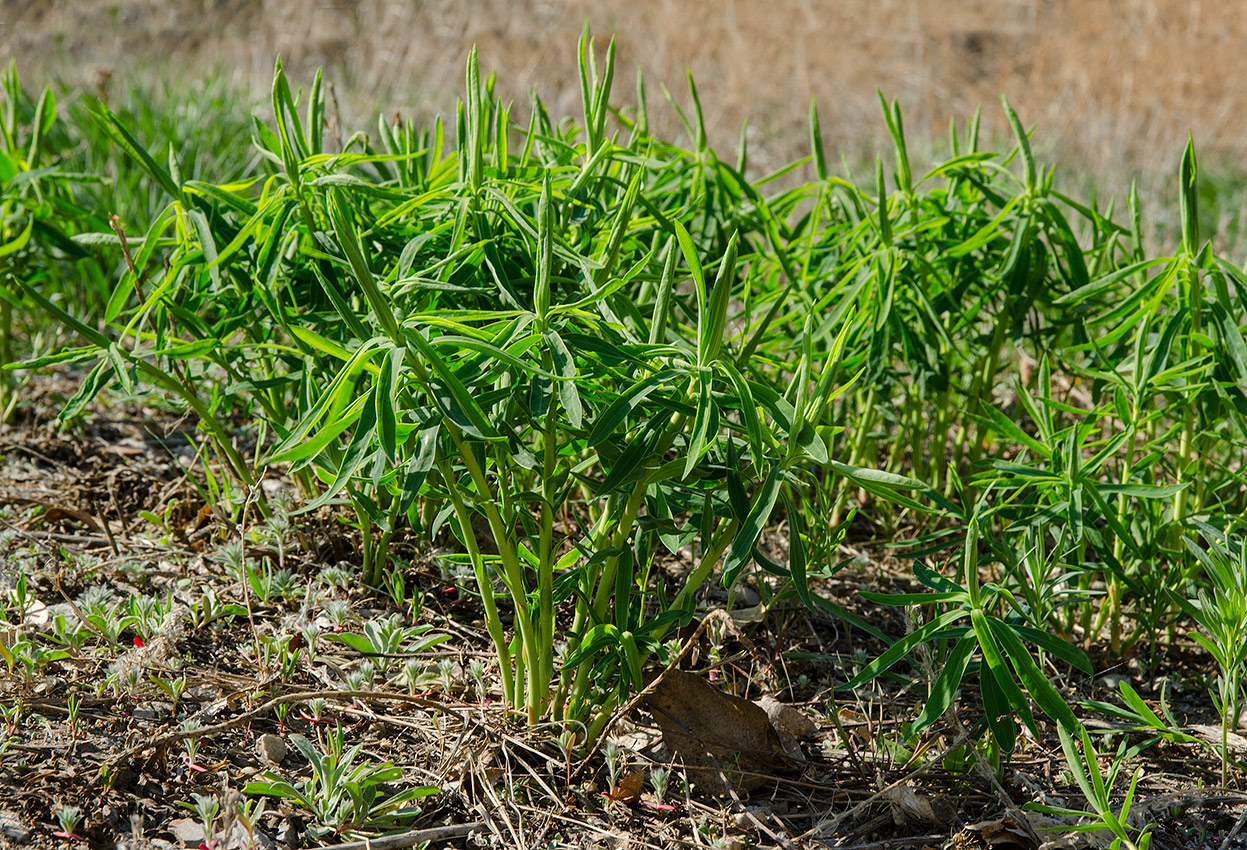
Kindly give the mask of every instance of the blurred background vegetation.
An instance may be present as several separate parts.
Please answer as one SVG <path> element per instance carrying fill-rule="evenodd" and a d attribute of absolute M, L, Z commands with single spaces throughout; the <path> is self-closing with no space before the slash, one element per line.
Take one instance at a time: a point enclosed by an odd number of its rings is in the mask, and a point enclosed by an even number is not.
<path fill-rule="evenodd" d="M 435 114 L 452 115 L 466 52 L 477 44 L 483 71 L 498 70 L 498 95 L 523 105 L 536 90 L 552 115 L 577 114 L 579 97 L 575 66 L 566 60 L 587 19 L 600 40 L 617 37 L 621 94 L 634 68 L 642 68 L 657 100 L 662 82 L 686 106 L 685 71 L 691 71 L 700 88 L 711 148 L 732 151 L 747 120 L 751 171 L 759 175 L 808 153 L 808 98 L 817 96 L 827 149 L 856 168 L 890 149 L 875 90 L 901 103 L 916 162 L 945 153 L 948 121 L 967 118 L 981 102 L 985 138 L 1007 140 L 1008 126 L 995 103 L 1003 92 L 1035 135 L 1038 159 L 1057 164 L 1069 190 L 1122 198 L 1135 178 L 1148 208 L 1174 210 L 1170 177 L 1190 131 L 1201 157 L 1202 218 L 1217 250 L 1244 260 L 1240 224 L 1247 210 L 1238 163 L 1247 151 L 1240 117 L 1247 112 L 1247 90 L 1238 83 L 1247 71 L 1247 6 L 1167 0 L 753 0 L 477 0 L 370 0 L 91 0 L 3 0 L 0 4 L 0 60 L 14 58 L 28 88 L 51 83 L 127 100 L 136 88 L 149 104 L 193 83 L 237 99 L 241 123 L 252 106 L 268 100 L 274 57 L 280 54 L 292 82 L 306 82 L 323 66 L 343 128 L 371 127 L 378 112 L 402 114 L 422 125 Z M 652 109 L 655 133 L 677 139 L 680 127 L 672 109 Z M 1154 216 L 1162 242 L 1176 241 L 1171 221 Z"/>

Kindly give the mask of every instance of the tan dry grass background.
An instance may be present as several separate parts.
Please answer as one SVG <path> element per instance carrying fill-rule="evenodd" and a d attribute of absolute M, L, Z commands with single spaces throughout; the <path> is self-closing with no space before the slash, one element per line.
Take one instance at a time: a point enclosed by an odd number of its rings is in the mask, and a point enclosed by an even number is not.
<path fill-rule="evenodd" d="M 354 3 L 337 0 L 0 0 L 0 58 L 15 57 L 25 79 L 92 83 L 101 72 L 113 72 L 113 86 L 146 78 L 199 76 L 216 67 L 235 83 L 263 94 L 271 81 L 273 58 L 281 53 L 294 81 L 307 81 L 319 65 L 335 83 L 351 128 L 371 125 L 366 116 L 380 110 L 425 118 L 434 113 L 451 114 L 469 46 L 478 44 L 483 69 L 497 68 L 500 94 L 522 103 L 531 87 L 539 91 L 554 115 L 579 113 L 574 52 L 577 35 L 588 18 L 600 43 L 616 36 L 619 54 L 614 103 L 632 102 L 635 67 L 644 67 L 654 121 L 671 133 L 678 128 L 657 85 L 664 81 L 685 104 L 684 70 L 691 69 L 699 85 L 713 146 L 732 154 L 744 119 L 749 118 L 751 163 L 761 170 L 806 153 L 808 97 L 817 95 L 828 148 L 853 157 L 888 151 L 874 90 L 899 98 L 916 151 L 942 147 L 950 117 L 965 118 L 982 102 L 985 129 L 998 134 L 1005 126 L 997 101 L 1004 92 L 1035 134 L 1039 153 L 1073 162 L 1117 186 L 1135 170 L 1170 172 L 1191 129 L 1201 153 L 1232 164 L 1247 153 L 1247 3 L 1188 0 L 761 0 L 482 0 L 377 0 Z"/>

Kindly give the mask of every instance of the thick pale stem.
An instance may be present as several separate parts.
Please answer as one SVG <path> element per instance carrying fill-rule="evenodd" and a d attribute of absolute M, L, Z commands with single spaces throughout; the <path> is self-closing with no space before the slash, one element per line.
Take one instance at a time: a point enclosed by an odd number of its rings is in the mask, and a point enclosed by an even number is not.
<path fill-rule="evenodd" d="M 540 511 L 540 534 L 538 560 L 538 614 L 537 657 L 531 662 L 538 667 L 535 677 L 538 682 L 544 683 L 542 694 L 546 694 L 553 677 L 553 643 L 554 621 L 553 584 L 553 529 L 556 467 L 557 463 L 556 424 L 553 408 L 554 400 L 545 421 L 542 492 L 542 499 Z M 553 372 L 553 357 L 548 349 L 543 355 L 543 368 Z M 544 695 L 540 709 L 544 711 Z"/>
<path fill-rule="evenodd" d="M 485 611 L 486 626 L 497 653 L 503 684 L 504 698 L 509 705 L 515 706 L 515 690 L 509 646 L 500 620 L 494 595 L 492 583 L 489 579 L 479 547 L 472 529 L 471 514 L 459 494 L 448 461 L 441 459 L 439 468 L 461 531 L 475 575 Z"/>
<path fill-rule="evenodd" d="M 537 656 L 532 620 L 524 582 L 524 575 L 516 551 L 513 530 L 509 530 L 495 503 L 490 497 L 491 491 L 486 475 L 477 460 L 473 448 L 463 440 L 457 429 L 452 429 L 451 434 L 462 461 L 479 494 L 503 567 L 502 576 L 515 606 L 515 621 L 521 644 L 520 652 L 515 657 L 517 680 L 527 671 L 529 698 L 527 702 L 529 722 L 535 724 L 539 718 L 536 712 L 535 695 L 542 693 L 535 678 L 538 672 L 533 663 Z M 472 528 L 469 524 L 465 534 Z M 540 700 L 543 706 L 545 697 Z M 520 708 L 517 702 L 513 707 Z"/>

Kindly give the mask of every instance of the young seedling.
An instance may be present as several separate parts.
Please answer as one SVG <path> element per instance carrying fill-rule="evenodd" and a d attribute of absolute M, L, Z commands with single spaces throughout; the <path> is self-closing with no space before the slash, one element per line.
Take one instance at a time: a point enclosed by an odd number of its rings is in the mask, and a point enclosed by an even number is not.
<path fill-rule="evenodd" d="M 312 834 L 317 837 L 348 831 L 384 829 L 406 822 L 420 811 L 410 803 L 439 790 L 432 787 L 418 787 L 386 796 L 382 788 L 403 780 L 402 771 L 390 763 L 370 763 L 360 760 L 360 745 L 346 748 L 344 732 L 340 724 L 329 738 L 323 754 L 305 737 L 297 734 L 290 735 L 291 744 L 308 760 L 311 770 L 310 779 L 291 782 L 272 772 L 265 773 L 263 781 L 249 783 L 244 789 L 246 793 L 280 797 L 306 811 L 313 819 Z"/>
<path fill-rule="evenodd" d="M 309 659 L 314 661 L 319 639 L 323 632 L 320 626 L 315 623 L 308 623 L 303 629 L 302 633 L 304 641 L 306 645 L 306 652 Z"/>
<path fill-rule="evenodd" d="M 214 850 L 221 845 L 217 835 L 217 817 L 220 812 L 220 804 L 215 794 L 202 794 L 196 793 L 192 795 L 194 803 L 178 803 L 183 807 L 197 814 L 204 838 L 203 845 L 208 850 Z"/>
<path fill-rule="evenodd" d="M 455 663 L 449 659 L 442 659 L 438 664 L 438 673 L 443 690 L 448 692 L 452 690 L 454 683 Z"/>
<path fill-rule="evenodd" d="M 622 755 L 622 751 L 619 745 L 613 742 L 609 742 L 603 749 L 604 758 L 608 769 L 609 783 L 610 787 L 614 789 L 617 781 Z"/>
<path fill-rule="evenodd" d="M 404 663 L 400 673 L 400 678 L 407 688 L 410 695 L 415 695 L 417 692 L 421 683 L 421 679 L 424 674 L 424 665 L 417 659 L 407 659 Z"/>
<path fill-rule="evenodd" d="M 176 716 L 178 704 L 185 691 L 187 684 L 187 680 L 185 674 L 176 678 L 165 679 L 153 673 L 148 677 L 165 693 L 171 703 L 170 716 Z"/>
<path fill-rule="evenodd" d="M 183 739 L 184 746 L 186 751 L 184 762 L 190 770 L 199 773 L 206 773 L 208 769 L 196 763 L 200 744 L 199 737 L 191 736 Z M 200 722 L 189 718 L 183 725 L 183 730 L 187 732 L 194 732 L 201 728 Z"/>
<path fill-rule="evenodd" d="M 289 713 L 291 705 L 290 703 L 281 703 L 274 707 L 274 712 L 278 719 L 279 723 L 278 736 L 285 735 L 285 727 L 286 719 Z"/>
<path fill-rule="evenodd" d="M 652 803 L 647 803 L 649 807 L 658 811 L 673 811 L 675 807 L 665 802 L 670 776 L 670 768 L 660 766 L 651 769 L 649 773 L 650 784 L 653 789 L 654 799 Z"/>
<path fill-rule="evenodd" d="M 321 723 L 328 722 L 325 713 L 327 702 L 324 698 L 317 697 L 309 700 L 305 703 L 307 710 L 302 717 L 309 722 L 314 723 Z"/>
<path fill-rule="evenodd" d="M 80 722 L 81 697 L 77 694 L 71 694 L 67 700 L 67 713 L 70 730 L 71 742 L 76 743 L 83 726 Z"/>
<path fill-rule="evenodd" d="M 488 695 L 485 682 L 485 665 L 478 659 L 474 659 L 469 666 L 469 672 L 475 687 L 475 693 L 478 699 L 484 703 L 488 704 Z"/>
<path fill-rule="evenodd" d="M 55 813 L 59 826 L 59 830 L 52 832 L 54 836 L 74 841 L 86 841 L 85 837 L 77 833 L 78 826 L 82 823 L 83 819 L 80 809 L 76 806 L 65 806 L 56 808 Z"/>

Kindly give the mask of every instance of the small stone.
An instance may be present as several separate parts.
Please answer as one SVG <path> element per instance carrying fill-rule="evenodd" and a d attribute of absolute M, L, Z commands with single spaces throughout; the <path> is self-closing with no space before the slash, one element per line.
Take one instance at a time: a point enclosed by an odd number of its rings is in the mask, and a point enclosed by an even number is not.
<path fill-rule="evenodd" d="M 258 737 L 256 749 L 260 757 L 273 764 L 280 764 L 287 754 L 287 745 L 280 737 L 270 734 L 265 734 Z"/>
<path fill-rule="evenodd" d="M 183 846 L 194 847 L 205 840 L 201 824 L 193 818 L 187 817 L 175 819 L 168 824 L 168 829 Z"/>
<path fill-rule="evenodd" d="M 30 837 L 30 831 L 15 813 L 7 810 L 0 810 L 0 836 L 15 842 L 20 845 L 26 843 Z"/>
<path fill-rule="evenodd" d="M 272 839 L 258 829 L 249 834 L 241 823 L 235 823 L 231 832 L 223 839 L 219 841 L 219 845 L 225 850 L 271 850 L 274 846 Z"/>
<path fill-rule="evenodd" d="M 287 816 L 278 831 L 276 838 L 277 844 L 283 844 L 290 848 L 297 848 L 301 843 L 301 836 L 303 829 L 299 819 L 293 816 Z"/>

